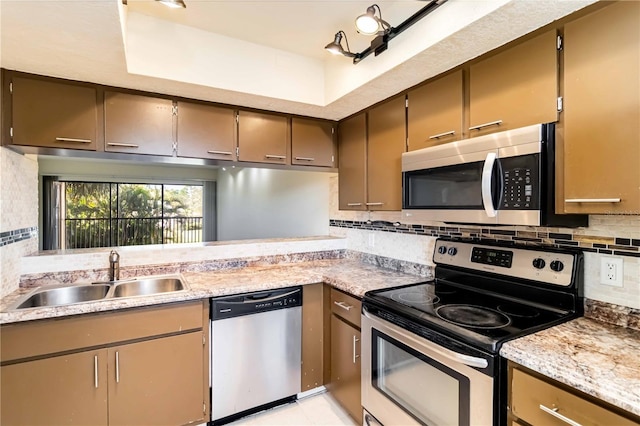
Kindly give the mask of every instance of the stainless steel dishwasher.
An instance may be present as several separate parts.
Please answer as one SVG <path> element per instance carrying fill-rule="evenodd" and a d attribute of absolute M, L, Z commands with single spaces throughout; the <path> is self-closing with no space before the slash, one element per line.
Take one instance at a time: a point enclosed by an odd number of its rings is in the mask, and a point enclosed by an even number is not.
<path fill-rule="evenodd" d="M 295 399 L 301 388 L 301 315 L 302 293 L 301 286 L 282 289 L 263 291 L 211 299 L 211 419 L 214 424 L 224 424 L 255 411 Z"/>

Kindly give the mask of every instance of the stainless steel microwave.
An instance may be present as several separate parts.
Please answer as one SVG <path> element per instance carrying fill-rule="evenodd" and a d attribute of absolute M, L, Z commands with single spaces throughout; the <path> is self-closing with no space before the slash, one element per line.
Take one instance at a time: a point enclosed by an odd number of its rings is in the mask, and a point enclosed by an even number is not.
<path fill-rule="evenodd" d="M 528 126 L 409 152 L 402 154 L 403 196 L 403 217 L 408 223 L 412 220 L 480 224 L 549 226 L 563 226 L 567 227 L 588 226 L 588 215 L 561 215 L 555 213 L 555 123 Z"/>

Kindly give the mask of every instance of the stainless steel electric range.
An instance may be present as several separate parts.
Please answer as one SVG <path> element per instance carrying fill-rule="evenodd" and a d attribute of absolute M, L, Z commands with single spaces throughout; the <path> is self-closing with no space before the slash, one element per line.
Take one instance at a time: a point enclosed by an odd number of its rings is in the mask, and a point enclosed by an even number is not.
<path fill-rule="evenodd" d="M 506 425 L 506 361 L 498 355 L 503 342 L 582 316 L 583 310 L 582 288 L 583 276 L 583 257 L 580 251 L 499 244 L 495 242 L 438 239 L 436 243 L 433 260 L 436 265 L 434 281 L 367 292 L 363 298 L 362 329 L 362 400 L 366 425 L 421 424 L 439 426 Z"/>

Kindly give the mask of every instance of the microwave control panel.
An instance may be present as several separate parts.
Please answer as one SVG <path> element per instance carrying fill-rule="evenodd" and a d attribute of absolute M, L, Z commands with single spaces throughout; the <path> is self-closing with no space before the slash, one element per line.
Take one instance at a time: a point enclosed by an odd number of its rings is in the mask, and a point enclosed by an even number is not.
<path fill-rule="evenodd" d="M 502 170 L 503 190 L 500 208 L 504 210 L 538 210 L 540 207 L 540 189 L 539 154 L 530 154 L 515 157 L 511 157 L 500 159 Z"/>

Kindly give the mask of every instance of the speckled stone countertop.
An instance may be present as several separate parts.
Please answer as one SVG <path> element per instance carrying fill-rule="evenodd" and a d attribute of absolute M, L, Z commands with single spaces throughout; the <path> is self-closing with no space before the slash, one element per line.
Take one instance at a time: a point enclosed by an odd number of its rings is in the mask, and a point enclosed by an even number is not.
<path fill-rule="evenodd" d="M 504 357 L 532 370 L 635 414 L 640 416 L 640 331 L 608 324 L 584 317 L 524 337 L 507 342 L 502 346 L 500 354 Z"/>
<path fill-rule="evenodd" d="M 118 298 L 54 307 L 46 307 L 6 311 L 18 299 L 33 289 L 21 289 L 2 299 L 0 306 L 0 324 L 5 324 L 32 320 L 115 310 L 120 309 L 197 299 L 255 291 L 324 282 L 361 298 L 366 291 L 370 290 L 426 281 L 428 277 L 404 273 L 371 265 L 350 259 L 330 259 L 277 265 L 258 266 L 201 272 L 183 272 L 182 276 L 189 286 L 188 290 L 149 296 L 140 296 L 124 298 Z"/>

